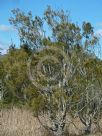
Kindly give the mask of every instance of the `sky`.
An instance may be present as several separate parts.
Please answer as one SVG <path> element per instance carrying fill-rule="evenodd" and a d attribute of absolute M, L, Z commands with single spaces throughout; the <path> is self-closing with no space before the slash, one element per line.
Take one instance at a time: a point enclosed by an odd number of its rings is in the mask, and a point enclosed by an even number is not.
<path fill-rule="evenodd" d="M 18 48 L 19 44 L 19 37 L 17 31 L 16 32 L 10 24 L 8 20 L 12 15 L 11 10 L 15 8 L 19 8 L 23 11 L 27 13 L 28 11 L 32 11 L 33 15 L 36 16 L 34 15 L 42 16 L 47 6 L 49 5 L 54 9 L 61 9 L 69 11 L 70 15 L 71 21 L 77 23 L 81 26 L 81 25 L 83 21 L 90 22 L 91 22 L 95 30 L 95 33 L 100 34 L 100 39 L 101 37 L 100 43 L 102 43 L 102 0 L 0 0 L 0 48 L 4 49 L 3 50 L 3 53 L 5 53 L 9 46 L 10 46 L 11 42 L 15 43 Z"/>

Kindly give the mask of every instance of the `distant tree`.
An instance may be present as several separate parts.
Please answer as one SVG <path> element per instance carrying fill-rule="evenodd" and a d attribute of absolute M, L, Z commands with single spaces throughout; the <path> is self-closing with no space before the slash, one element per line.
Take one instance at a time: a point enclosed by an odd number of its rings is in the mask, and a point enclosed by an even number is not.
<path fill-rule="evenodd" d="M 28 44 L 26 43 L 19 46 L 21 47 L 19 48 L 24 49 L 25 52 L 29 55 L 31 55 L 32 51 Z"/>
<path fill-rule="evenodd" d="M 26 70 L 27 57 L 28 57 L 27 53 L 22 50 L 18 49 L 17 49 L 14 47 L 10 47 L 8 53 L 4 59 L 3 58 L 4 70 L 6 74 L 5 79 L 5 85 L 7 89 L 7 94 L 11 94 L 14 98 L 18 99 L 20 98 L 21 100 L 25 98 L 24 97 L 23 87 L 24 89 L 28 81 L 26 77 L 27 77 Z M 12 102 L 12 97 L 11 100 Z"/>
<path fill-rule="evenodd" d="M 3 99 L 4 89 L 4 84 L 3 83 L 5 74 L 4 69 L 3 61 L 2 58 L 0 58 L 0 103 Z M 2 57 L 1 55 L 1 51 L 0 53 L 0 57 Z M 1 47 L 0 50 L 2 50 Z"/>

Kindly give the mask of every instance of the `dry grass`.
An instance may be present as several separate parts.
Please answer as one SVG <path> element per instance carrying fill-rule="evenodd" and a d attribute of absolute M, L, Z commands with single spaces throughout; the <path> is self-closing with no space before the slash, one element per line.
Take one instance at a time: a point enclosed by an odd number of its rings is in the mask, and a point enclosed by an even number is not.
<path fill-rule="evenodd" d="M 31 112 L 27 110 L 14 108 L 12 109 L 7 110 L 7 109 L 0 111 L 0 136 L 45 136 L 49 135 L 40 124 L 36 118 L 34 118 Z M 76 124 L 77 128 L 72 124 L 70 126 L 68 131 L 69 131 L 75 135 L 75 134 L 79 135 L 80 134 L 82 129 L 83 129 L 83 126 L 77 118 L 74 122 L 73 120 L 74 124 Z M 102 136 L 102 134 L 98 133 L 97 132 L 97 135 L 95 134 L 89 136 Z M 45 121 L 45 117 L 43 118 L 42 119 L 43 122 L 47 122 L 49 125 L 49 121 L 46 119 Z M 94 130 L 94 125 L 93 128 Z"/>
<path fill-rule="evenodd" d="M 42 127 L 39 123 L 36 118 L 33 117 L 31 112 L 26 110 L 16 109 L 18 108 L 14 108 L 11 110 L 2 110 L 1 115 L 0 131 L 0 136 L 40 136 L 44 135 L 44 131 Z"/>

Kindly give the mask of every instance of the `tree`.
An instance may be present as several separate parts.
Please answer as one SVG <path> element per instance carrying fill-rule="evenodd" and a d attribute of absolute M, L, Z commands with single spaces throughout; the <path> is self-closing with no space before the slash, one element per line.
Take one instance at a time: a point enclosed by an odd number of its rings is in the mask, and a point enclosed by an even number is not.
<path fill-rule="evenodd" d="M 14 16 L 14 17 L 10 19 L 10 23 L 15 26 L 19 33 L 21 44 L 21 49 L 10 51 L 8 55 L 8 59 L 5 63 L 6 70 L 9 74 L 7 82 L 8 87 L 15 93 L 16 91 L 17 96 L 22 96 L 22 87 L 26 89 L 29 95 L 30 88 L 32 92 L 34 91 L 31 86 L 27 87 L 29 81 L 25 72 L 27 70 L 26 63 L 29 57 L 28 72 L 29 78 L 37 89 L 37 93 L 39 93 L 36 98 L 31 95 L 32 99 L 31 98 L 30 103 L 33 108 L 37 118 L 43 126 L 47 129 L 51 131 L 56 135 L 61 136 L 63 135 L 66 124 L 67 113 L 71 115 L 78 113 L 78 115 L 83 124 L 85 124 L 87 133 L 90 133 L 91 125 L 91 121 L 93 117 L 87 119 L 90 115 L 94 116 L 100 108 L 100 103 L 101 99 L 98 99 L 98 95 L 102 93 L 96 91 L 95 87 L 93 90 L 93 84 L 100 88 L 100 85 L 95 81 L 96 77 L 100 72 L 95 66 L 97 58 L 96 57 L 94 61 L 92 55 L 89 51 L 89 47 L 95 46 L 98 42 L 98 38 L 95 36 L 94 29 L 91 24 L 92 23 L 87 22 L 83 22 L 82 28 L 77 25 L 69 20 L 69 15 L 66 15 L 63 10 L 57 10 L 59 11 L 53 10 L 49 5 L 44 14 L 43 18 L 36 16 L 34 20 L 30 11 L 27 15 L 18 9 L 12 11 Z M 52 126 L 43 125 L 38 115 L 46 114 L 48 115 Z M 42 24 L 46 23 L 52 32 L 48 38 L 45 34 L 44 25 Z M 94 108 L 96 109 L 92 111 L 92 107 L 95 104 L 99 105 Z M 94 96 L 98 93 L 97 98 L 94 99 Z M 94 68 L 98 70 L 96 75 Z M 101 80 L 101 78 L 98 78 L 99 83 Z M 38 51 L 36 50 L 39 46 L 40 48 Z M 97 66 L 100 67 L 98 63 L 97 62 Z M 89 100 L 92 99 L 92 101 Z"/>
<path fill-rule="evenodd" d="M 43 31 L 42 27 L 43 25 L 42 19 L 40 17 L 36 16 L 34 20 L 31 12 L 28 13 L 28 15 L 25 15 L 25 13 L 20 11 L 19 9 L 15 9 L 13 10 L 12 11 L 12 12 L 14 16 L 14 19 L 12 16 L 9 20 L 11 24 L 15 26 L 15 27 L 18 31 L 20 38 L 21 45 L 24 44 L 30 45 L 29 46 L 30 48 L 34 50 L 40 46 L 41 44 L 41 42 Z"/>
<path fill-rule="evenodd" d="M 93 123 L 99 124 L 98 123 L 100 117 L 101 119 L 101 113 L 100 115 L 102 106 L 101 103 L 102 99 L 101 98 L 101 86 L 99 82 L 99 75 L 95 73 L 99 71 L 100 71 L 99 73 L 101 74 L 101 71 L 97 69 L 97 64 L 99 67 L 99 60 L 95 58 L 87 56 L 86 56 L 83 61 L 82 63 L 81 61 L 81 66 L 80 73 L 82 77 L 78 78 L 77 79 L 77 85 L 80 90 L 81 88 L 81 93 L 78 99 L 77 106 L 77 110 L 76 110 L 81 121 L 85 126 L 85 132 L 86 134 L 91 133 L 91 127 Z M 78 75 L 79 77 L 79 74 Z"/>

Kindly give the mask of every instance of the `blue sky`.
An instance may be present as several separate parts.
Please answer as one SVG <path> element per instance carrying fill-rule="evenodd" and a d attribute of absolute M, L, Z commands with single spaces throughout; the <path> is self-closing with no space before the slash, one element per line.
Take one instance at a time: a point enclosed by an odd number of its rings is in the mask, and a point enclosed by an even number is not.
<path fill-rule="evenodd" d="M 17 32 L 14 30 L 12 28 L 9 23 L 8 19 L 9 19 L 11 15 L 12 17 L 11 10 L 15 8 L 19 8 L 25 12 L 32 11 L 33 15 L 35 15 L 42 16 L 45 9 L 46 9 L 47 5 L 51 5 L 54 9 L 61 9 L 68 10 L 70 13 L 70 17 L 72 21 L 81 25 L 83 21 L 86 21 L 91 22 L 95 29 L 96 33 L 100 33 L 102 37 L 102 0 L 0 0 L 0 47 L 4 49 L 4 53 L 9 46 L 11 42 L 11 38 L 13 42 L 16 43 L 17 47 L 19 44 L 19 38 Z"/>

